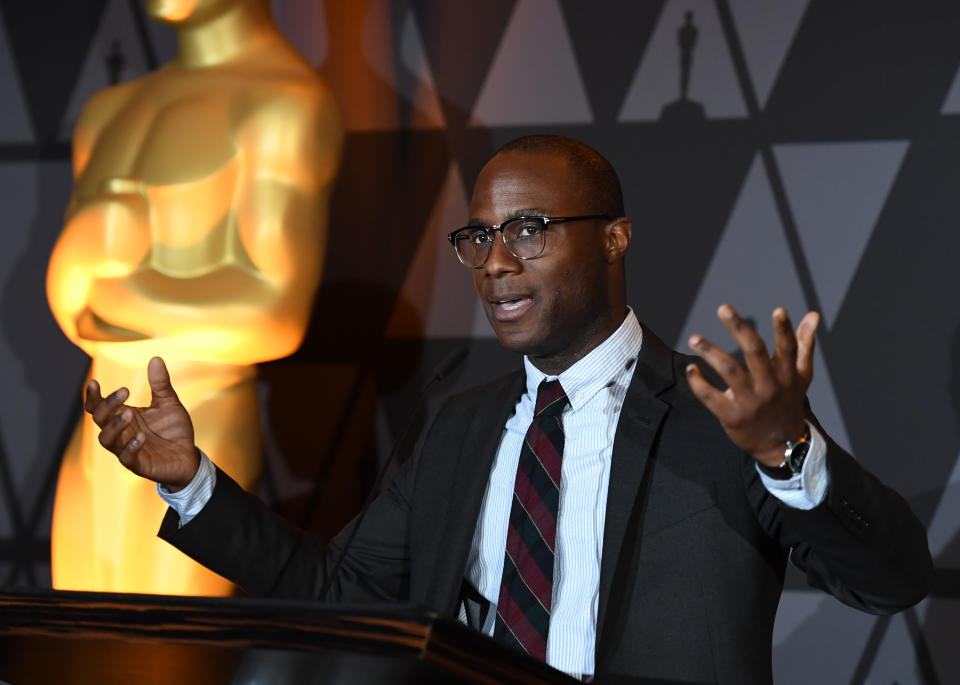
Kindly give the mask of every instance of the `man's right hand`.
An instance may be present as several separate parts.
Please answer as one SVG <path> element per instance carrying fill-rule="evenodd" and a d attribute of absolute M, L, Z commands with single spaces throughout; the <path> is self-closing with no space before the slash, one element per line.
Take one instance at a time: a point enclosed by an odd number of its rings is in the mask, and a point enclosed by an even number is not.
<path fill-rule="evenodd" d="M 137 475 L 162 484 L 174 491 L 182 489 L 194 478 L 199 466 L 199 455 L 194 445 L 194 429 L 191 419 L 172 386 L 167 368 L 161 358 L 153 357 L 148 364 L 148 378 L 151 391 L 151 403 L 149 407 L 130 407 L 123 403 L 130 396 L 127 388 L 121 387 L 105 398 L 101 395 L 100 387 L 96 379 L 88 383 L 84 407 L 101 429 L 99 440 L 103 446 L 117 456 L 121 464 Z"/>

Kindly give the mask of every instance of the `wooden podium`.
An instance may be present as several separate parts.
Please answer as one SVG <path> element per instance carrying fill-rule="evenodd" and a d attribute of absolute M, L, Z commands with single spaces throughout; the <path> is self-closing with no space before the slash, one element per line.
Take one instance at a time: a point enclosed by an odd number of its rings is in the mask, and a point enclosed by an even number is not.
<path fill-rule="evenodd" d="M 507 649 L 464 626 L 409 606 L 337 606 L 287 601 L 45 591 L 0 595 L 0 681 L 17 685 L 24 683 L 123 683 L 176 685 L 222 683 L 234 685 L 288 683 L 370 684 L 387 683 L 571 683 L 578 682 L 543 664 Z"/>

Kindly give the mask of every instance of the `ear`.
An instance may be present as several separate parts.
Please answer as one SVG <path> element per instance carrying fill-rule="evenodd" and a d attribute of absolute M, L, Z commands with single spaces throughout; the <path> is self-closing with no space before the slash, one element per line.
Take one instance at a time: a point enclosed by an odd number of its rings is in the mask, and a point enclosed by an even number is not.
<path fill-rule="evenodd" d="M 605 255 L 607 263 L 613 263 L 623 259 L 630 246 L 632 235 L 632 225 L 630 220 L 624 216 L 610 221 L 604 228 L 605 246 Z"/>

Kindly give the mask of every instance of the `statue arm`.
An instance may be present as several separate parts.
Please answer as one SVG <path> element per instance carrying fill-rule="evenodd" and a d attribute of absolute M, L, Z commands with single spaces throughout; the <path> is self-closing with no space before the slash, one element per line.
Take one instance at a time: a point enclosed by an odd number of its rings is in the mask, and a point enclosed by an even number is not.
<path fill-rule="evenodd" d="M 143 354 L 247 364 L 288 355 L 300 344 L 311 314 L 313 297 L 321 272 L 326 241 L 329 192 L 340 157 L 342 131 L 336 107 L 325 90 L 317 96 L 277 98 L 251 114 L 238 126 L 237 141 L 244 162 L 235 204 L 236 238 L 240 244 L 233 260 L 189 279 L 168 275 L 155 268 L 141 268 L 129 275 L 97 281 L 91 294 L 90 305 L 94 311 L 111 311 L 110 325 L 140 334 L 142 340 L 108 340 L 95 343 L 101 351 L 113 357 L 142 358 Z"/>
<path fill-rule="evenodd" d="M 102 191 L 87 173 L 95 148 L 105 129 L 110 126 L 129 98 L 135 85 L 128 82 L 97 93 L 86 103 L 75 126 L 72 144 L 72 160 L 74 184 L 65 214 L 65 225 L 53 249 L 47 271 L 47 295 L 52 312 L 60 327 L 71 341 L 90 352 L 78 332 L 77 319 L 86 306 L 87 294 L 96 278 L 111 277 L 132 271 L 149 249 L 149 230 L 145 223 L 146 206 L 143 198 L 133 193 L 128 194 L 124 203 L 98 201 L 97 194 Z"/>

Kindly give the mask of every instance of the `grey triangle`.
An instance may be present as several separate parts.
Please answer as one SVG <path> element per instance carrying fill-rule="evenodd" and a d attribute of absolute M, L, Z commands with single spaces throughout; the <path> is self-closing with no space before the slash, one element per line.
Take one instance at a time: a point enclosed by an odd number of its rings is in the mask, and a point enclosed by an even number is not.
<path fill-rule="evenodd" d="M 960 521 L 960 454 L 958 454 L 953 470 L 947 482 L 936 511 L 927 529 L 928 542 L 931 553 L 941 566 L 960 569 L 960 545 L 954 545 L 952 549 L 948 549 L 950 544 L 957 538 Z M 943 557 L 945 553 L 951 554 L 948 558 Z"/>
<path fill-rule="evenodd" d="M 405 122 L 406 127 L 418 129 L 434 129 L 446 127 L 433 76 L 413 11 L 407 7 L 395 30 L 391 13 L 395 11 L 386 0 L 371 0 L 364 23 L 363 40 L 363 50 L 369 65 L 378 75 L 414 106 L 409 121 Z M 387 128 L 396 128 L 395 123 Z"/>
<path fill-rule="evenodd" d="M 815 617 L 825 603 L 829 601 L 829 596 L 824 593 L 792 590 L 784 590 L 781 595 L 773 631 L 772 646 L 776 648 L 782 645 L 789 644 L 791 635 L 802 626 L 804 622 Z"/>
<path fill-rule="evenodd" d="M 452 162 L 447 175 L 403 284 L 397 305 L 387 325 L 387 335 L 391 338 L 442 338 L 471 337 L 472 329 L 478 302 L 470 271 L 459 263 L 446 235 L 456 227 L 467 224 L 468 203 L 458 165 Z M 416 321 L 407 313 L 410 307 L 416 315 Z"/>
<path fill-rule="evenodd" d="M 642 121 L 659 119 L 665 106 L 684 103 L 680 99 L 680 52 L 677 32 L 684 23 L 686 11 L 693 11 L 693 23 L 697 30 L 690 75 L 689 100 L 701 106 L 707 118 L 746 117 L 747 111 L 720 22 L 713 3 L 670 0 L 665 5 L 629 88 L 618 117 L 620 121 Z"/>
<path fill-rule="evenodd" d="M 435 82 L 428 62 L 426 53 L 413 11 L 408 9 L 403 20 L 400 39 L 400 55 L 403 66 L 412 72 L 422 81 L 431 88 L 435 88 Z"/>
<path fill-rule="evenodd" d="M 847 606 L 821 592 L 787 590 L 782 593 L 775 624 L 772 650 L 774 679 L 776 683 L 786 685 L 806 683 L 848 683 L 852 681 L 868 639 L 877 618 Z M 838 643 L 843 645 L 842 649 L 837 648 Z"/>
<path fill-rule="evenodd" d="M 589 123 L 593 119 L 588 99 L 563 14 L 557 0 L 518 0 L 472 112 L 470 123 L 476 126 L 517 126 L 539 124 Z"/>
<path fill-rule="evenodd" d="M 959 68 L 949 89 L 943 105 L 941 109 L 941 114 L 956 114 L 960 113 L 960 70 Z"/>
<path fill-rule="evenodd" d="M 318 67 L 325 61 L 329 47 L 325 4 L 322 0 L 294 3 L 282 0 L 272 0 L 274 20 L 289 41 L 311 66 Z"/>
<path fill-rule="evenodd" d="M 814 353 L 814 378 L 808 390 L 808 398 L 818 421 L 831 437 L 842 447 L 850 451 L 852 447 L 829 371 L 824 358 L 822 347 L 816 345 Z"/>
<path fill-rule="evenodd" d="M 706 273 L 677 344 L 681 350 L 688 350 L 686 340 L 696 331 L 724 347 L 732 345 L 729 334 L 716 317 L 717 307 L 725 302 L 731 304 L 743 315 L 755 318 L 759 331 L 769 345 L 772 337 L 770 314 L 777 305 L 785 306 L 794 319 L 807 310 L 767 178 L 758 155 L 752 164 Z"/>
<path fill-rule="evenodd" d="M 412 76 L 401 83 L 404 87 L 403 93 L 413 104 L 417 111 L 410 123 L 410 128 L 445 128 L 445 123 L 432 72 L 413 11 L 408 10 L 403 21 L 400 48 L 401 68 Z"/>
<path fill-rule="evenodd" d="M 810 0 L 781 0 L 775 3 L 758 3 L 754 0 L 728 0 L 756 94 L 761 107 L 765 104 L 802 19 Z"/>
<path fill-rule="evenodd" d="M 899 685 L 927 685 L 920 677 L 917 667 L 915 649 L 903 613 L 892 616 L 866 677 L 865 683 L 895 683 Z"/>
<path fill-rule="evenodd" d="M 774 148 L 806 257 L 811 270 L 826 324 L 832 327 L 908 148 L 908 141 L 874 141 L 870 142 L 781 145 Z"/>
<path fill-rule="evenodd" d="M 111 86 L 106 62 L 115 41 L 125 61 L 121 74 L 121 81 L 128 81 L 148 73 L 148 69 L 130 5 L 126 0 L 111 0 L 103 13 L 97 30 L 92 40 L 82 68 L 79 74 L 59 128 L 60 140 L 68 140 L 72 138 L 75 125 L 86 102 L 97 92 Z"/>
<path fill-rule="evenodd" d="M 729 303 L 743 316 L 752 318 L 769 349 L 773 350 L 772 311 L 778 306 L 784 306 L 796 324 L 808 309 L 785 237 L 765 172 L 758 155 L 754 161 L 687 318 L 682 334 L 676 343 L 678 349 L 689 351 L 687 340 L 694 333 L 699 333 L 731 352 L 737 349 L 727 330 L 717 318 L 716 311 L 720 304 Z M 808 393 L 814 411 L 827 432 L 840 444 L 849 447 L 850 442 L 822 353 L 818 346 L 814 356 L 814 379 Z"/>
<path fill-rule="evenodd" d="M 0 90 L 4 95 L 4 102 L 0 110 L 0 142 L 7 143 L 18 143 L 34 141 L 34 133 L 20 81 L 19 73 L 10 50 L 2 14 L 0 12 Z"/>
<path fill-rule="evenodd" d="M 346 125 L 350 131 L 377 131 L 401 128 L 436 129 L 445 127 L 442 108 L 413 11 L 407 7 L 398 17 L 396 4 L 386 0 L 366 0 L 362 23 L 358 28 L 360 44 L 352 46 L 354 56 L 363 61 L 362 65 L 350 67 L 350 72 L 339 76 L 362 81 L 362 85 L 341 93 Z M 396 95 L 413 105 L 408 109 L 401 104 Z M 376 100 L 377 106 L 371 107 L 371 97 Z"/>

